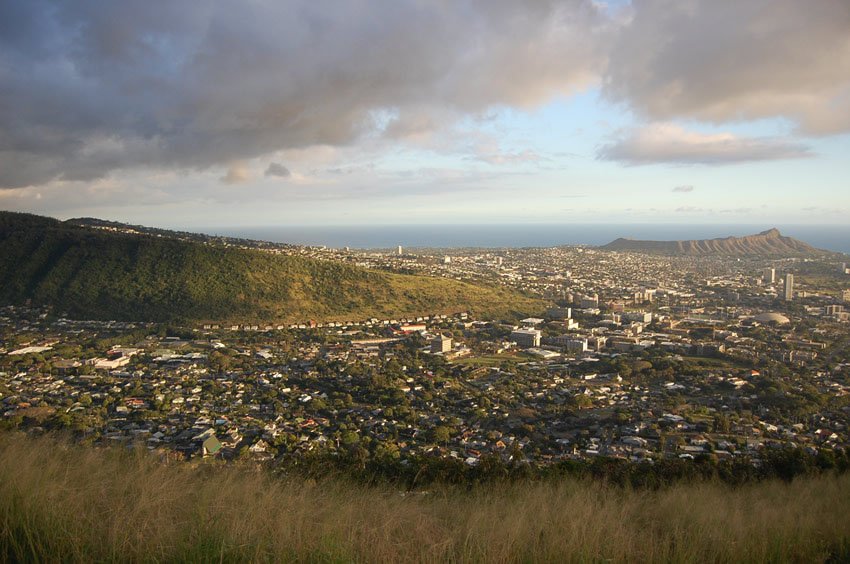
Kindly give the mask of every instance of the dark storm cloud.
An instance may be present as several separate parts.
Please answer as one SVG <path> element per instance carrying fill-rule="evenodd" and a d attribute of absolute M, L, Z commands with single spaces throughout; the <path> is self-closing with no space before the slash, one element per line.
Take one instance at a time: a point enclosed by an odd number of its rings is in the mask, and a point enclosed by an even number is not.
<path fill-rule="evenodd" d="M 592 38 L 607 22 L 591 1 L 423 1 L 411 0 L 314 2 L 307 0 L 232 3 L 224 0 L 156 0 L 134 3 L 105 0 L 29 0 L 0 3 L 0 186 L 9 188 L 44 183 L 54 179 L 85 180 L 102 176 L 113 170 L 138 167 L 199 169 L 260 156 L 277 150 L 320 144 L 340 145 L 355 142 L 362 134 L 407 128 L 409 112 L 418 123 L 428 123 L 428 114 L 479 112 L 494 104 L 529 106 L 588 83 L 602 62 Z"/>

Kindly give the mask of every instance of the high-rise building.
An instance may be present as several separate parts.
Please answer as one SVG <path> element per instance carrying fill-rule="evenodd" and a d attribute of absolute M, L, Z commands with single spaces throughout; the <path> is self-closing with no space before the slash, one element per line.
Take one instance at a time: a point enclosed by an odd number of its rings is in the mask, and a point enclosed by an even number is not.
<path fill-rule="evenodd" d="M 403 254 L 403 248 L 400 244 L 397 248 L 397 255 L 400 256 Z"/>
<path fill-rule="evenodd" d="M 541 342 L 542 332 L 536 329 L 515 329 L 510 336 L 511 341 L 515 342 L 518 346 L 527 348 L 532 347 L 539 347 Z"/>
<path fill-rule="evenodd" d="M 571 308 L 567 307 L 552 307 L 547 310 L 547 316 L 557 320 L 570 319 L 572 312 Z"/>
<path fill-rule="evenodd" d="M 551 341 L 552 345 L 562 347 L 571 352 L 586 352 L 589 350 L 588 339 L 584 337 L 577 337 L 573 335 L 565 334 L 552 338 Z"/>
<path fill-rule="evenodd" d="M 640 304 L 646 302 L 652 302 L 654 297 L 654 292 L 649 290 L 642 290 L 635 293 L 634 296 L 634 300 L 635 304 Z"/>
<path fill-rule="evenodd" d="M 636 311 L 631 311 L 622 314 L 621 319 L 628 322 L 634 322 L 647 323 L 647 324 L 652 322 L 652 312 Z"/>
<path fill-rule="evenodd" d="M 771 284 L 775 283 L 775 268 L 765 268 L 763 272 L 763 280 L 765 284 Z"/>
<path fill-rule="evenodd" d="M 793 295 L 794 276 L 790 273 L 785 274 L 784 297 L 785 301 L 792 301 L 794 293 Z"/>
<path fill-rule="evenodd" d="M 580 303 L 580 307 L 584 309 L 595 308 L 599 306 L 599 301 L 598 294 L 595 293 L 591 295 L 586 295 L 582 297 Z"/>
<path fill-rule="evenodd" d="M 452 350 L 452 338 L 440 334 L 430 342 L 430 349 L 432 353 L 444 353 Z"/>

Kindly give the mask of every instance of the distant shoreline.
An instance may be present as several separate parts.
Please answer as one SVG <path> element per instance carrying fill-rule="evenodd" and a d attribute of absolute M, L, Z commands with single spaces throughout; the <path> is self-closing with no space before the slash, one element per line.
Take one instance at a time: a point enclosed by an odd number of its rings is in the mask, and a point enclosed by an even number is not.
<path fill-rule="evenodd" d="M 761 224 L 707 225 L 681 224 L 531 224 L 444 225 L 408 224 L 404 225 L 292 226 L 223 227 L 194 227 L 189 230 L 211 234 L 304 245 L 321 245 L 338 248 L 377 249 L 395 248 L 399 245 L 411 248 L 453 248 L 470 247 L 493 248 L 546 247 L 562 245 L 583 245 L 602 246 L 620 237 L 649 240 L 685 240 L 750 235 L 774 226 Z M 850 253 L 850 225 L 776 225 L 785 235 L 799 239 L 815 247 L 837 252 Z"/>

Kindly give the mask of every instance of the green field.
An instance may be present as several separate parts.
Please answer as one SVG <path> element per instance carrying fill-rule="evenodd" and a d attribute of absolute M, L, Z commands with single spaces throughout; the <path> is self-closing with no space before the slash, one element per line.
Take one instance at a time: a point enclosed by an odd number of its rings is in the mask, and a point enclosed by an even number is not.
<path fill-rule="evenodd" d="M 841 298 L 843 290 L 850 288 L 850 276 L 846 275 L 824 275 L 811 274 L 807 275 L 800 275 L 795 279 L 798 286 L 809 288 L 808 289 L 827 294 L 837 298 Z"/>
<path fill-rule="evenodd" d="M 531 360 L 535 357 L 522 353 L 518 354 L 514 353 L 504 353 L 496 355 L 482 355 L 462 357 L 452 360 L 451 363 L 463 366 L 492 367 L 498 367 L 504 362 L 508 361 L 523 362 Z"/>

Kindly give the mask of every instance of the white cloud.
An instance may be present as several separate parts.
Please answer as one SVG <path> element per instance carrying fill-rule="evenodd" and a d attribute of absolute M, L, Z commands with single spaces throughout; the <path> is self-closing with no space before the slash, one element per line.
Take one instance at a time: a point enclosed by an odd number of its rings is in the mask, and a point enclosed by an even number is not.
<path fill-rule="evenodd" d="M 547 159 L 535 151 L 531 150 L 525 150 L 514 152 L 496 152 L 479 154 L 469 158 L 495 165 L 508 165 L 528 163 L 536 163 Z"/>
<path fill-rule="evenodd" d="M 616 161 L 629 165 L 641 165 L 659 163 L 690 165 L 700 164 L 707 165 L 731 164 L 754 161 L 801 158 L 811 156 L 807 148 L 796 143 L 781 139 L 740 137 L 729 133 L 707 134 L 687 130 L 675 124 L 661 123 L 647 126 L 629 131 L 599 148 L 597 155 L 598 159 Z"/>
<path fill-rule="evenodd" d="M 313 170 L 348 169 L 398 150 L 398 144 L 503 165 L 526 164 L 542 157 L 533 151 L 474 146 L 484 117 L 503 107 L 527 109 L 602 83 L 604 95 L 656 123 L 683 119 L 723 123 L 767 117 L 784 117 L 806 135 L 850 132 L 850 3 L 846 0 L 749 0 L 742 2 L 699 0 L 635 0 L 630 4 L 580 0 L 459 0 L 448 2 L 395 1 L 378 4 L 337 0 L 261 0 L 237 5 L 227 0 L 151 0 L 144 2 L 33 0 L 0 4 L 0 188 L 39 186 L 52 182 L 93 181 L 115 173 L 182 171 L 211 174 L 233 162 L 282 161 L 301 172 L 289 176 L 289 183 L 308 183 Z M 670 125 L 653 125 L 601 147 L 599 157 L 634 164 L 659 162 L 715 164 L 808 156 L 806 148 L 789 140 L 686 133 Z M 231 169 L 222 182 L 246 182 L 248 170 Z"/>
<path fill-rule="evenodd" d="M 0 188 L 38 185 L 57 179 L 95 179 L 113 171 L 137 168 L 199 170 L 313 145 L 351 145 L 378 134 L 397 138 L 420 137 L 452 120 L 483 112 L 496 105 L 531 107 L 584 87 L 597 79 L 603 56 L 596 36 L 608 27 L 605 11 L 590 0 L 551 2 L 503 0 L 461 0 L 449 2 L 392 1 L 378 4 L 346 1 L 268 0 L 235 4 L 227 0 L 155 0 L 134 4 L 102 0 L 83 2 L 43 1 L 0 3 L 0 68 L 4 103 L 0 105 Z M 227 175 L 225 181 L 240 181 L 239 175 Z"/>
<path fill-rule="evenodd" d="M 719 123 L 768 117 L 785 117 L 798 125 L 807 134 L 831 134 L 850 130 L 850 3 L 845 0 L 747 0 L 743 2 L 703 0 L 644 0 L 634 3 L 631 20 L 617 32 L 605 76 L 605 92 L 610 99 L 623 102 L 653 120 L 691 118 Z"/>
<path fill-rule="evenodd" d="M 672 191 L 676 193 L 689 193 L 694 191 L 694 186 L 690 185 L 681 185 L 673 188 Z"/>
<path fill-rule="evenodd" d="M 231 165 L 224 176 L 219 179 L 225 184 L 241 184 L 251 180 L 251 175 L 249 169 L 244 163 L 238 162 Z"/>

